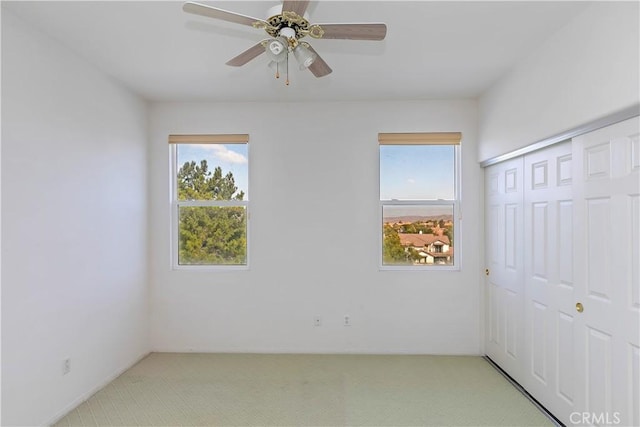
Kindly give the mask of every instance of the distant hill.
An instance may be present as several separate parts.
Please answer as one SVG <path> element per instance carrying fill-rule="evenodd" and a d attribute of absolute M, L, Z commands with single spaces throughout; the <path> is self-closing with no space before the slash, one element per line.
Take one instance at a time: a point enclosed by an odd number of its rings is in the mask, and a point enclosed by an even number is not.
<path fill-rule="evenodd" d="M 400 223 L 398 222 L 406 223 L 436 221 L 444 220 L 445 221 L 453 221 L 453 216 L 450 214 L 440 214 L 442 215 L 420 216 L 411 215 L 407 216 L 402 216 L 384 217 L 382 222 L 389 223 Z"/>

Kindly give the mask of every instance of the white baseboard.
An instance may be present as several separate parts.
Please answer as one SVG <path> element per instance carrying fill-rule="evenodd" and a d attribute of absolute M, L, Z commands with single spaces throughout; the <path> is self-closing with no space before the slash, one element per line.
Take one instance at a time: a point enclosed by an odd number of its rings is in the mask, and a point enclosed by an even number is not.
<path fill-rule="evenodd" d="M 289 348 L 227 348 L 223 349 L 201 348 L 165 347 L 158 347 L 151 350 L 151 353 L 202 353 L 225 354 L 289 354 L 312 355 L 417 355 L 440 356 L 484 356 L 479 352 L 417 352 L 413 350 L 409 350 L 399 349 L 395 350 L 357 349 L 349 349 L 337 351 L 322 349 L 309 349 L 305 350 Z"/>
<path fill-rule="evenodd" d="M 148 356 L 151 352 L 147 352 L 137 357 L 123 368 L 117 370 L 86 392 L 83 393 L 55 415 L 49 423 L 45 424 L 45 426 L 52 426 L 66 416 L 70 412 L 77 407 L 118 377 L 143 359 Z"/>

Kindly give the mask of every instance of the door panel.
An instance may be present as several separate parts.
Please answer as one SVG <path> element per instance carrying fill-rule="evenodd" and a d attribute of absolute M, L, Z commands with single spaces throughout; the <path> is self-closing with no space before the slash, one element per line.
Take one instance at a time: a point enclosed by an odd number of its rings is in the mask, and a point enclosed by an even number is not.
<path fill-rule="evenodd" d="M 557 317 L 557 344 L 555 356 L 552 361 L 556 360 L 556 381 L 555 396 L 564 401 L 564 406 L 561 402 L 555 407 L 565 407 L 565 413 L 567 408 L 573 409 L 575 394 L 575 363 L 576 351 L 574 345 L 574 317 L 570 314 L 558 310 Z M 560 412 L 557 411 L 553 414 L 560 416 Z"/>
<path fill-rule="evenodd" d="M 565 424 L 569 425 L 569 414 L 574 411 L 574 397 L 573 376 L 575 349 L 573 344 L 574 324 L 572 315 L 573 295 L 573 260 L 572 243 L 573 238 L 572 171 L 572 161 L 571 142 L 567 141 L 524 156 L 524 244 L 525 248 L 524 267 L 525 330 L 526 340 L 524 357 L 527 368 L 521 380 L 524 387 Z"/>
<path fill-rule="evenodd" d="M 547 321 L 547 306 L 538 302 L 533 301 L 532 310 L 532 319 L 531 332 L 532 330 L 531 342 L 532 346 L 531 351 L 531 375 L 545 387 L 548 381 L 547 374 L 547 329 L 546 325 Z"/>
<path fill-rule="evenodd" d="M 610 414 L 609 417 L 612 417 L 612 369 L 611 365 L 612 343 L 612 336 L 605 332 L 589 327 L 587 327 L 586 334 L 587 341 L 586 362 L 587 367 L 586 384 L 586 403 L 584 407 L 584 412 L 598 414 Z"/>
<path fill-rule="evenodd" d="M 610 230 L 611 222 L 611 200 L 607 197 L 601 198 L 592 198 L 586 200 L 586 233 L 587 259 L 591 261 L 587 265 L 586 285 L 587 289 L 587 294 L 590 299 L 599 300 L 602 302 L 610 302 L 610 285 L 611 269 L 610 265 L 611 259 L 609 255 L 613 249 L 611 243 L 611 234 Z"/>
<path fill-rule="evenodd" d="M 514 159 L 489 167 L 485 171 L 485 195 L 486 199 L 485 222 L 485 246 L 488 274 L 485 278 L 487 301 L 486 323 L 488 327 L 485 345 L 486 354 L 512 376 L 517 376 L 522 368 L 521 352 L 523 347 L 524 338 L 521 332 L 523 327 L 523 284 L 522 280 L 523 262 L 522 227 L 522 159 Z"/>
<path fill-rule="evenodd" d="M 575 314 L 576 332 L 575 340 L 577 347 L 584 355 L 576 359 L 576 389 L 580 391 L 576 396 L 576 404 L 589 412 L 619 419 L 621 425 L 638 425 L 640 421 L 638 414 L 638 394 L 637 349 L 640 345 L 640 321 L 638 299 L 638 247 L 639 231 L 638 198 L 640 194 L 640 182 L 638 154 L 638 137 L 640 133 L 640 119 L 634 118 L 573 139 L 573 154 L 576 161 L 574 191 L 575 217 L 574 228 L 575 298 L 584 305 L 584 312 Z"/>
<path fill-rule="evenodd" d="M 488 283 L 489 299 L 489 308 L 488 312 L 489 320 L 488 318 L 489 329 L 488 340 L 493 353 L 499 347 L 501 343 L 501 338 L 499 334 L 500 314 L 500 304 L 498 299 L 499 297 L 499 288 L 493 283 Z"/>
<path fill-rule="evenodd" d="M 631 219 L 630 235 L 631 271 L 631 280 L 629 284 L 629 293 L 631 296 L 632 309 L 636 311 L 640 310 L 640 233 L 640 197 L 637 195 L 631 197 L 629 202 L 631 211 L 630 215 Z"/>
<path fill-rule="evenodd" d="M 513 361 L 513 365 L 518 365 L 520 344 L 519 343 L 521 336 L 520 332 L 522 327 L 521 310 L 521 294 L 509 288 L 505 287 L 503 295 L 506 297 L 504 301 L 504 311 L 506 312 L 505 321 L 506 336 L 505 337 L 505 346 L 504 348 L 508 357 Z"/>
<path fill-rule="evenodd" d="M 640 347 L 630 344 L 629 345 L 629 357 L 631 374 L 630 381 L 630 395 L 628 401 L 630 412 L 629 419 L 630 425 L 640 425 Z"/>
<path fill-rule="evenodd" d="M 573 288 L 573 200 L 560 200 L 558 203 L 558 227 L 557 231 L 558 259 L 558 265 L 559 269 L 558 274 L 559 284 L 569 288 Z"/>

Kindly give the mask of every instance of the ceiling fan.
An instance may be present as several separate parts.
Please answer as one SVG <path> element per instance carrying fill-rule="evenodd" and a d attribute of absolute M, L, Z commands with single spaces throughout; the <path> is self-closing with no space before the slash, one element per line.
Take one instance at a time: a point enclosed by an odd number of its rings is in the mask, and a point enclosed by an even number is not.
<path fill-rule="evenodd" d="M 385 23 L 340 23 L 310 24 L 305 14 L 310 0 L 284 0 L 282 6 L 275 6 L 269 10 L 267 19 L 259 19 L 195 2 L 187 1 L 182 7 L 185 12 L 248 26 L 264 30 L 269 36 L 225 63 L 231 66 L 242 66 L 265 52 L 271 61 L 268 65 L 276 70 L 275 77 L 279 78 L 280 70 L 286 70 L 286 84 L 289 85 L 288 70 L 289 57 L 293 56 L 299 64 L 300 70 L 308 69 L 318 78 L 329 74 L 333 71 L 308 42 L 300 40 L 306 36 L 317 39 L 342 39 L 379 41 L 385 38 L 387 29 Z"/>

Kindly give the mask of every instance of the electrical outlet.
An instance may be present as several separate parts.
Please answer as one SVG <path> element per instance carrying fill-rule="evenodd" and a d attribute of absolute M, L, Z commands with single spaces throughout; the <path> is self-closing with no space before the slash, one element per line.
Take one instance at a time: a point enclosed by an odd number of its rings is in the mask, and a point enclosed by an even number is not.
<path fill-rule="evenodd" d="M 344 326 L 351 326 L 351 319 L 349 315 L 345 315 L 343 321 Z"/>
<path fill-rule="evenodd" d="M 63 360 L 62 367 L 62 374 L 65 375 L 71 372 L 71 362 L 70 358 L 67 358 Z"/>
<path fill-rule="evenodd" d="M 320 316 L 315 316 L 314 319 L 314 326 L 321 326 L 322 324 L 322 320 Z"/>

